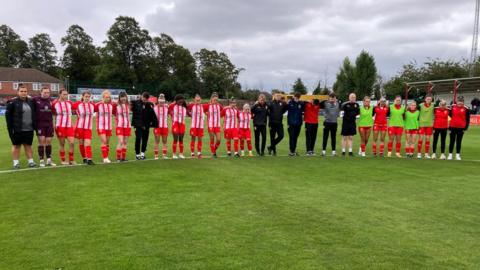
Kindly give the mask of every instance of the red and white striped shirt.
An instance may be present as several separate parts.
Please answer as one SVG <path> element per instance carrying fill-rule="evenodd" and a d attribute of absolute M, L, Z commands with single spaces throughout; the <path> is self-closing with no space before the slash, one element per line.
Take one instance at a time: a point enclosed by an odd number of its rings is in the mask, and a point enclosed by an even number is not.
<path fill-rule="evenodd" d="M 119 128 L 131 128 L 131 125 L 129 117 L 130 117 L 129 112 L 129 104 L 116 104 L 114 110 L 116 118 L 116 127 Z"/>
<path fill-rule="evenodd" d="M 95 106 L 95 112 L 97 112 L 97 122 L 96 120 L 97 126 L 97 130 L 112 130 L 112 116 L 114 112 L 113 111 L 113 105 L 110 103 L 104 103 L 100 102 L 102 103 L 97 103 Z"/>
<path fill-rule="evenodd" d="M 224 128 L 225 130 L 232 129 L 237 129 L 238 127 L 238 110 L 235 108 L 226 107 L 222 112 L 223 117 L 224 115 Z"/>
<path fill-rule="evenodd" d="M 156 105 L 158 106 L 154 106 L 154 111 L 156 115 L 158 122 L 158 128 L 168 128 L 168 106 L 166 105 L 160 106 Z"/>
<path fill-rule="evenodd" d="M 54 113 L 56 116 L 56 127 L 69 128 L 73 127 L 72 126 L 72 103 L 69 101 L 55 101 L 53 104 L 53 109 Z"/>
<path fill-rule="evenodd" d="M 189 113 L 191 117 L 191 128 L 203 129 L 204 127 L 204 112 L 203 105 L 201 104 L 190 104 L 188 108 L 189 109 Z"/>
<path fill-rule="evenodd" d="M 239 128 L 242 129 L 249 129 L 250 127 L 250 123 L 252 116 L 253 115 L 249 112 L 240 112 L 238 113 L 239 123 Z"/>
<path fill-rule="evenodd" d="M 185 122 L 185 118 L 187 113 L 187 109 L 184 106 L 178 105 L 175 103 L 174 103 L 169 106 L 169 112 L 172 118 L 172 123 L 177 123 L 184 124 Z"/>
<path fill-rule="evenodd" d="M 218 104 L 205 104 L 204 107 L 204 111 L 209 113 L 207 115 L 208 128 L 220 128 L 221 126 L 221 117 L 222 107 L 221 105 L 217 103 Z"/>
<path fill-rule="evenodd" d="M 90 103 L 76 102 L 73 107 L 76 111 L 77 118 L 76 127 L 76 128 L 85 129 L 91 130 L 92 128 L 93 115 L 95 110 L 95 106 Z"/>

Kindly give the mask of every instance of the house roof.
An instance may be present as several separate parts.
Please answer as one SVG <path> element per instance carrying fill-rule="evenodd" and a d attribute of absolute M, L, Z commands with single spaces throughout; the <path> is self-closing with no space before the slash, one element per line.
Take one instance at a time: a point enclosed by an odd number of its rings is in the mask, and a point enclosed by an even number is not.
<path fill-rule="evenodd" d="M 434 93 L 453 93 L 454 84 L 457 83 L 458 89 L 461 92 L 478 92 L 480 88 L 480 77 L 471 77 L 467 78 L 463 78 L 440 80 L 427 81 L 415 82 L 411 82 L 405 83 L 411 88 L 417 90 L 428 90 L 429 84 Z"/>
<path fill-rule="evenodd" d="M 26 82 L 52 83 L 62 83 L 61 80 L 39 70 L 31 68 L 20 68 L 0 67 L 0 81 Z"/>

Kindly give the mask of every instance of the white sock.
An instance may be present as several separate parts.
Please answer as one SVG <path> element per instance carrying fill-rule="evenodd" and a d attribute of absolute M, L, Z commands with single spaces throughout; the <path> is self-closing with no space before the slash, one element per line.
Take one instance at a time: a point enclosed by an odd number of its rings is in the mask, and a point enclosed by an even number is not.
<path fill-rule="evenodd" d="M 325 154 L 327 152 L 324 150 L 322 150 L 322 154 Z"/>
<path fill-rule="evenodd" d="M 14 166 L 19 164 L 19 160 L 13 160 L 13 164 Z"/>
<path fill-rule="evenodd" d="M 144 157 L 145 155 L 145 153 L 143 152 L 141 152 L 140 156 Z"/>
<path fill-rule="evenodd" d="M 34 163 L 34 160 L 32 159 L 28 159 L 28 163 Z"/>
<path fill-rule="evenodd" d="M 336 151 L 332 151 L 332 154 L 336 154 Z"/>
<path fill-rule="evenodd" d="M 344 148 L 342 148 L 342 152 L 346 152 L 346 149 Z"/>
<path fill-rule="evenodd" d="M 349 148 L 349 152 L 352 152 L 353 151 L 352 148 Z"/>

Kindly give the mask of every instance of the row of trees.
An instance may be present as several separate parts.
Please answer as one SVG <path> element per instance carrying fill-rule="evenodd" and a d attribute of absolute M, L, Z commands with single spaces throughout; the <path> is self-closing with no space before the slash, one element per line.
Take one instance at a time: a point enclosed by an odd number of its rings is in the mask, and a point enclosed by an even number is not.
<path fill-rule="evenodd" d="M 58 58 L 56 49 L 48 34 L 44 33 L 37 34 L 26 42 L 7 25 L 0 25 L 0 66 L 15 67 L 29 67 L 38 69 L 57 77 L 67 78 L 72 82 L 82 82 L 79 84 L 132 86 L 139 85 L 144 87 L 133 87 L 129 90 L 138 91 L 149 90 L 154 93 L 164 92 L 169 98 L 178 93 L 190 95 L 197 93 L 208 96 L 213 92 L 217 92 L 223 97 L 230 96 L 241 97 L 243 93 L 237 79 L 242 69 L 235 66 L 226 54 L 213 50 L 203 49 L 193 54 L 189 50 L 175 42 L 172 37 L 165 34 L 152 37 L 147 30 L 141 28 L 138 22 L 132 17 L 119 16 L 108 30 L 104 46 L 98 47 L 94 45 L 92 37 L 79 25 L 73 25 L 69 27 L 65 35 L 61 40 L 61 44 L 64 48 L 63 55 Z"/>

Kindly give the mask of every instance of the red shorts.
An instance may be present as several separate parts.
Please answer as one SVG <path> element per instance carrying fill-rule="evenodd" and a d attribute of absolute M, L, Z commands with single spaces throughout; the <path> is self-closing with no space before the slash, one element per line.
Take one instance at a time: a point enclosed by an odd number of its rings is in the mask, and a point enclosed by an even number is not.
<path fill-rule="evenodd" d="M 224 130 L 224 138 L 227 139 L 231 140 L 232 139 L 238 139 L 238 129 L 232 128 L 234 129 L 228 129 Z"/>
<path fill-rule="evenodd" d="M 404 131 L 403 127 L 388 127 L 388 134 L 391 135 L 402 135 L 403 133 L 403 129 Z"/>
<path fill-rule="evenodd" d="M 191 128 L 190 131 L 190 136 L 195 137 L 203 137 L 204 135 L 204 129 L 202 128 Z"/>
<path fill-rule="evenodd" d="M 388 129 L 387 125 L 381 125 L 375 124 L 374 127 L 374 131 L 379 132 L 384 132 L 388 130 Z"/>
<path fill-rule="evenodd" d="M 92 138 L 92 130 L 88 129 L 76 128 L 75 131 L 75 138 L 84 140 L 86 139 L 91 140 Z"/>
<path fill-rule="evenodd" d="M 112 130 L 97 130 L 97 134 L 100 136 L 101 135 L 106 135 L 107 137 L 111 137 L 112 135 Z"/>
<path fill-rule="evenodd" d="M 358 127 L 359 132 L 365 132 L 370 131 L 372 127 Z"/>
<path fill-rule="evenodd" d="M 433 133 L 433 127 L 421 127 L 419 128 L 419 132 L 418 134 L 422 135 L 431 136 Z"/>
<path fill-rule="evenodd" d="M 75 137 L 75 129 L 72 127 L 57 127 L 56 130 L 57 137 L 61 138 L 74 137 Z"/>
<path fill-rule="evenodd" d="M 154 135 L 157 136 L 168 136 L 168 128 L 155 128 L 154 131 Z"/>
<path fill-rule="evenodd" d="M 414 130 L 406 130 L 406 134 L 413 135 L 417 135 L 419 132 L 420 131 L 416 129 Z"/>
<path fill-rule="evenodd" d="M 209 127 L 208 130 L 209 133 L 214 133 L 216 134 L 221 132 L 221 131 L 220 127 Z"/>
<path fill-rule="evenodd" d="M 120 136 L 129 137 L 131 136 L 131 128 L 125 128 L 117 127 L 116 130 L 116 136 Z"/>
<path fill-rule="evenodd" d="M 239 137 L 240 139 L 251 140 L 251 132 L 249 128 L 242 128 L 240 129 L 239 130 Z"/>
<path fill-rule="evenodd" d="M 175 135 L 183 135 L 185 132 L 185 124 L 183 123 L 173 123 L 172 128 L 172 133 Z"/>

